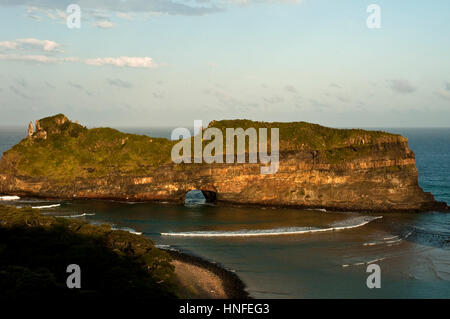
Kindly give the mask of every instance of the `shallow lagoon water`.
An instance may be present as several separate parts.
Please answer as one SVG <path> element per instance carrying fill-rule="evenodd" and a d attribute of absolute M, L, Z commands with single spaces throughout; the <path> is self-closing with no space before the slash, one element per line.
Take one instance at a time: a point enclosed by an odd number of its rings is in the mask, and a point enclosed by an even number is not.
<path fill-rule="evenodd" d="M 84 218 L 90 222 L 111 224 L 115 228 L 140 233 L 151 238 L 160 247 L 182 251 L 216 262 L 230 270 L 236 272 L 245 283 L 250 294 L 258 298 L 413 298 L 450 298 L 450 214 L 442 213 L 404 214 L 397 213 L 375 214 L 343 213 L 250 207 L 165 205 L 146 203 L 123 203 L 108 201 L 67 201 L 57 207 L 41 209 L 46 214 L 78 218 Z M 162 236 L 161 233 L 194 233 L 201 232 L 222 234 L 232 232 L 242 233 L 276 229 L 281 233 L 275 236 L 225 237 L 192 237 Z M 357 225 L 362 217 L 374 220 L 355 228 L 284 236 L 283 231 L 289 231 L 292 227 L 314 229 L 328 228 L 332 225 Z M 382 266 L 382 289 L 368 289 L 366 285 L 367 276 L 366 269 L 371 262 Z M 16 205 L 48 206 L 55 202 L 35 202 L 27 204 L 19 200 Z"/>

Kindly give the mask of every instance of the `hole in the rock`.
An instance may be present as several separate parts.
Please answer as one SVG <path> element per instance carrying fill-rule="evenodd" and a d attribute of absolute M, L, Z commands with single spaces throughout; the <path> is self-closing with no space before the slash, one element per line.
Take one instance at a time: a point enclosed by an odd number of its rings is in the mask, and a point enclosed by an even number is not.
<path fill-rule="evenodd" d="M 191 205 L 200 204 L 204 204 L 206 203 L 206 199 L 201 190 L 192 190 L 188 192 L 187 192 L 185 196 L 185 204 Z"/>
<path fill-rule="evenodd" d="M 187 191 L 185 198 L 185 204 L 192 205 L 196 205 L 208 203 L 212 203 L 216 201 L 216 193 L 212 191 L 196 190 L 192 190 L 188 192 Z"/>

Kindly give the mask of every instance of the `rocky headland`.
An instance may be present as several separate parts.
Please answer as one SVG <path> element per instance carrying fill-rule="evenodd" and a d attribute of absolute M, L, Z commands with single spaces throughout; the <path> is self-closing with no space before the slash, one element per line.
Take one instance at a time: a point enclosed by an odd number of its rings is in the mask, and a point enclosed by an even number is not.
<path fill-rule="evenodd" d="M 42 119 L 29 126 L 28 137 L 3 154 L 0 163 L 0 193 L 7 195 L 30 196 L 71 199 L 110 199 L 130 201 L 160 201 L 183 202 L 186 193 L 192 190 L 201 190 L 208 201 L 221 203 L 322 208 L 338 210 L 381 211 L 412 211 L 447 210 L 447 204 L 435 201 L 433 195 L 422 190 L 419 186 L 414 153 L 409 149 L 407 138 L 386 132 L 351 129 L 334 129 L 304 122 L 282 123 L 272 123 L 237 120 L 213 121 L 209 125 L 225 132 L 225 128 L 279 128 L 280 154 L 278 173 L 265 175 L 260 173 L 261 163 L 190 163 L 174 164 L 171 159 L 171 149 L 179 141 L 123 133 L 110 128 L 99 128 L 89 129 L 60 114 L 55 116 Z"/>

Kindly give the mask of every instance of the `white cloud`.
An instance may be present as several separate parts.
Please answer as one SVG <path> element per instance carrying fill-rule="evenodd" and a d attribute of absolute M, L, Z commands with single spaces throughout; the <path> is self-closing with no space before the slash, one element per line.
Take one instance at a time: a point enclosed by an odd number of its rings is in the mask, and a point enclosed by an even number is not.
<path fill-rule="evenodd" d="M 93 20 L 105 20 L 90 25 L 101 28 L 111 28 L 116 25 L 109 20 L 115 14 L 118 18 L 131 21 L 141 17 L 145 18 L 150 16 L 169 15 L 200 16 L 223 12 L 231 8 L 263 3 L 269 3 L 300 4 L 304 0 L 79 0 L 76 2 L 82 9 L 82 17 L 84 21 Z M 61 3 L 61 0 L 0 0 L 0 6 L 22 6 L 26 7 L 26 16 L 38 22 L 48 19 L 57 23 L 65 23 L 67 16 L 65 8 L 70 2 L 65 2 Z"/>
<path fill-rule="evenodd" d="M 16 49 L 17 47 L 17 43 L 13 41 L 2 41 L 4 42 L 0 42 L 0 48 L 12 49 Z"/>
<path fill-rule="evenodd" d="M 54 41 L 46 40 L 42 40 L 31 38 L 26 38 L 22 39 L 17 39 L 14 41 L 8 41 L 0 42 L 0 49 L 7 49 L 0 54 L 0 60 L 18 61 L 27 62 L 32 62 L 48 64 L 54 63 L 73 62 L 80 62 L 88 65 L 99 66 L 109 65 L 119 67 L 142 68 L 151 68 L 159 66 L 149 57 L 131 57 L 127 56 L 113 57 L 104 57 L 83 59 L 76 57 L 58 57 L 40 54 L 35 54 L 28 49 L 38 48 L 46 53 L 61 52 L 63 51 L 59 49 L 62 46 Z M 29 54 L 20 54 L 25 50 L 27 50 Z M 106 24 L 102 26 L 107 28 L 110 24 Z M 12 53 L 7 53 L 9 51 Z"/>
<path fill-rule="evenodd" d="M 94 27 L 95 26 L 99 28 L 106 29 L 112 28 L 116 25 L 110 21 L 106 20 L 101 20 L 103 21 L 98 21 L 94 23 Z"/>
<path fill-rule="evenodd" d="M 224 0 L 202 1 L 178 0 L 135 0 L 131 1 L 117 0 L 78 0 L 76 3 L 86 10 L 90 9 L 103 10 L 112 12 L 137 13 L 158 13 L 174 15 L 203 15 L 223 11 Z M 35 0 L 0 0 L 0 6 L 28 6 L 28 13 L 38 12 L 48 17 L 53 20 L 56 16 L 53 8 L 62 8 L 61 0 L 43 0 L 39 1 Z M 65 2 L 66 5 L 71 2 Z"/>
<path fill-rule="evenodd" d="M 446 100 L 450 101 L 450 91 L 446 90 L 439 90 L 441 91 L 437 91 L 436 94 L 440 97 Z"/>
<path fill-rule="evenodd" d="M 66 21 L 67 17 L 67 13 L 61 10 L 57 9 L 55 11 L 56 13 L 56 17 L 60 19 L 64 20 L 64 22 Z"/>
<path fill-rule="evenodd" d="M 40 19 L 40 17 L 36 14 L 42 14 L 46 16 L 51 19 L 55 19 L 55 17 L 50 10 L 38 7 L 33 6 L 29 6 L 26 10 L 28 16 L 31 17 L 36 17 Z"/>
<path fill-rule="evenodd" d="M 28 6 L 26 10 L 27 14 L 28 17 L 38 21 L 42 21 L 42 17 L 46 17 L 51 20 L 59 20 L 59 22 L 63 22 L 65 23 L 67 15 L 65 12 L 59 9 L 48 8 L 44 7 L 32 6 Z"/>
<path fill-rule="evenodd" d="M 29 47 L 29 48 L 42 50 L 48 52 L 62 52 L 61 48 L 60 50 L 61 45 L 53 41 L 47 40 L 41 40 L 33 38 L 26 38 L 22 39 L 17 39 L 13 41 L 8 41 L 0 42 L 0 48 L 4 48 L 13 50 L 16 49 L 20 49 Z"/>
<path fill-rule="evenodd" d="M 153 14 L 185 15 L 189 16 L 211 14 L 225 11 L 229 6 L 238 5 L 248 5 L 260 3 L 276 3 L 299 4 L 303 0 L 131 0 L 78 0 L 76 3 L 87 12 L 92 9 L 96 10 L 114 12 L 124 14 L 120 18 L 128 19 L 128 13 Z M 36 18 L 37 14 L 45 16 L 52 20 L 56 20 L 62 17 L 62 11 L 54 8 L 59 8 L 71 2 L 66 2 L 62 5 L 60 0 L 0 0 L 0 6 L 27 6 L 27 16 Z"/>
<path fill-rule="evenodd" d="M 448 82 L 445 83 L 445 88 L 434 93 L 438 96 L 446 100 L 450 101 L 450 83 Z"/>
<path fill-rule="evenodd" d="M 17 39 L 16 42 L 20 45 L 29 45 L 43 49 L 45 51 L 57 51 L 61 52 L 62 51 L 58 48 L 62 46 L 61 45 L 53 41 L 47 40 L 42 40 L 31 38 L 28 38 L 24 39 Z"/>
<path fill-rule="evenodd" d="M 49 64 L 69 62 L 80 62 L 89 65 L 96 66 L 100 66 L 109 65 L 119 67 L 142 68 L 153 68 L 159 66 L 154 63 L 152 58 L 148 57 L 131 57 L 123 56 L 116 58 L 111 57 L 103 58 L 99 58 L 87 59 L 83 60 L 77 57 L 53 57 L 42 55 L 28 55 L 6 54 L 0 54 L 0 60 L 18 61 L 25 62 L 34 62 L 38 63 Z"/>
<path fill-rule="evenodd" d="M 120 56 L 122 57 L 114 58 L 111 57 L 103 58 L 88 59 L 84 62 L 89 65 L 101 66 L 106 65 L 110 65 L 120 67 L 143 68 L 151 68 L 157 66 L 150 57 L 134 57 Z"/>
<path fill-rule="evenodd" d="M 54 63 L 70 62 L 74 62 L 79 61 L 79 58 L 73 57 L 66 57 L 60 58 L 56 57 L 52 57 L 41 55 L 27 55 L 7 54 L 0 54 L 0 60 L 18 61 L 27 62 L 33 62 L 49 64 Z"/>
<path fill-rule="evenodd" d="M 122 12 L 118 12 L 116 15 L 120 18 L 126 20 L 132 20 L 134 17 L 135 16 L 130 13 Z"/>

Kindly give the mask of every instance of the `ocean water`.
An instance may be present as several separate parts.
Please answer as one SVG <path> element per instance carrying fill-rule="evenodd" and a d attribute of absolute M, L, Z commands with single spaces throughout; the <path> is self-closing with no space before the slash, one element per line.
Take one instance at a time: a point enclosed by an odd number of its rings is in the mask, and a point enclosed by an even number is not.
<path fill-rule="evenodd" d="M 117 228 L 148 236 L 161 248 L 177 250 L 199 256 L 217 263 L 234 272 L 244 281 L 251 296 L 258 298 L 450 298 L 450 214 L 435 212 L 412 214 L 400 213 L 366 214 L 349 212 L 343 213 L 292 209 L 218 206 L 205 203 L 200 192 L 191 192 L 185 205 L 142 203 L 125 203 L 110 201 L 45 201 L 29 198 L 24 198 L 3 202 L 18 206 L 29 206 L 40 208 L 43 213 L 71 218 L 83 218 L 93 223 L 108 223 Z M 438 200 L 450 202 L 450 129 L 394 129 L 383 130 L 408 136 L 410 148 L 415 152 L 420 184 L 425 190 L 433 193 Z M 0 128 L 0 153 L 9 148 L 26 135 L 26 129 Z M 369 289 L 366 284 L 368 275 L 367 266 L 374 263 L 381 267 L 381 289 Z M 121 129 L 128 132 L 168 137 L 171 130 Z"/>

